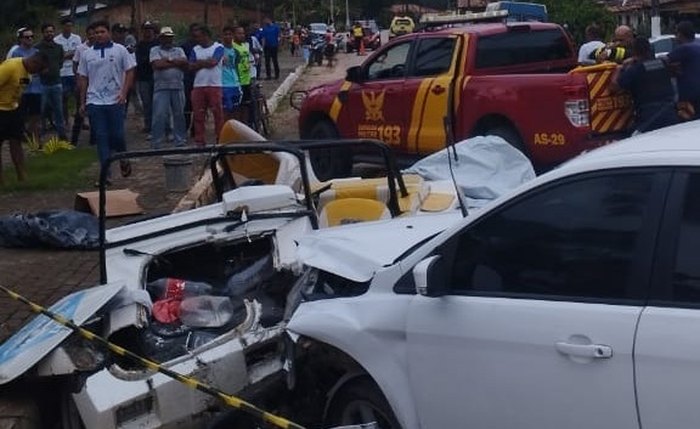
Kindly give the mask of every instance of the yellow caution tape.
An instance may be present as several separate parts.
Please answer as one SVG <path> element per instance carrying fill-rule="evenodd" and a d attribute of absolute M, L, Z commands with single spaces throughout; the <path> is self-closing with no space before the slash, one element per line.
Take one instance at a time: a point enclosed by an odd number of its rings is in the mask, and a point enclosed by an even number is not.
<path fill-rule="evenodd" d="M 69 328 L 88 340 L 104 346 L 113 353 L 119 356 L 126 357 L 152 370 L 159 372 L 176 380 L 187 386 L 215 397 L 223 401 L 226 405 L 239 410 L 256 418 L 261 421 L 266 422 L 283 429 L 304 429 L 304 427 L 278 416 L 265 411 L 242 399 L 224 392 L 216 388 L 190 377 L 183 375 L 164 367 L 157 362 L 144 358 L 109 341 L 80 326 L 58 314 L 56 314 L 1 285 L 0 290 L 6 293 L 11 297 L 29 306 L 33 312 L 45 315 L 61 325 Z"/>

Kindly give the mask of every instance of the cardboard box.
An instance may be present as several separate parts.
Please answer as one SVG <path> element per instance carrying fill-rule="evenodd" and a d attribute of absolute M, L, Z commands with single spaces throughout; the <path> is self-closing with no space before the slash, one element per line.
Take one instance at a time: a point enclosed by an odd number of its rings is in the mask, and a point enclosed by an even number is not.
<path fill-rule="evenodd" d="M 106 191 L 106 201 L 105 212 L 107 218 L 114 217 L 141 214 L 145 213 L 136 200 L 139 194 L 127 189 L 120 189 L 118 190 L 110 190 Z M 75 198 L 74 207 L 76 211 L 91 213 L 97 217 L 99 214 L 99 191 L 77 193 Z"/>

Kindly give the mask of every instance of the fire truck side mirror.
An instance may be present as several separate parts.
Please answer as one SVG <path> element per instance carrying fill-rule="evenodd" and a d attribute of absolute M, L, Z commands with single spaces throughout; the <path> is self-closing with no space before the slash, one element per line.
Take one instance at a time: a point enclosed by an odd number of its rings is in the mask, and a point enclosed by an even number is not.
<path fill-rule="evenodd" d="M 361 66 L 354 66 L 349 68 L 348 68 L 346 72 L 346 80 L 350 82 L 356 83 L 360 83 L 363 79 Z"/>

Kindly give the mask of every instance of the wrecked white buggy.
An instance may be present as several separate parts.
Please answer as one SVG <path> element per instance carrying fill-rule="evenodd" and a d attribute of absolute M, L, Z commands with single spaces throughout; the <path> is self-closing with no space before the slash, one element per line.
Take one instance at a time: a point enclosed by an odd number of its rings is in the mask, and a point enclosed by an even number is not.
<path fill-rule="evenodd" d="M 171 370 L 199 379 L 224 391 L 252 399 L 262 390 L 268 398 L 271 385 L 283 381 L 284 344 L 282 340 L 288 293 L 300 274 L 295 241 L 318 226 L 315 202 L 328 187 L 322 185 L 312 194 L 305 156 L 298 150 L 319 147 L 319 143 L 295 143 L 296 147 L 272 143 L 256 143 L 195 149 L 161 150 L 156 155 L 209 153 L 218 203 L 104 230 L 104 190 L 101 186 L 101 277 L 106 286 L 76 292 L 51 308 L 126 349 L 163 364 Z M 25 421 L 37 427 L 78 428 L 163 428 L 200 426 L 222 407 L 217 399 L 187 387 L 164 375 L 147 370 L 127 360 L 118 359 L 42 316 L 31 322 L 0 347 L 0 378 L 6 411 L 12 425 Z M 226 171 L 230 163 L 219 163 L 222 157 L 254 155 L 273 152 L 293 160 L 298 176 L 292 185 L 242 186 L 234 172 Z M 388 212 L 399 215 L 399 192 L 406 187 L 391 164 L 387 165 Z M 152 152 L 118 154 L 111 160 L 155 156 Z M 219 165 L 224 165 L 223 181 Z"/>

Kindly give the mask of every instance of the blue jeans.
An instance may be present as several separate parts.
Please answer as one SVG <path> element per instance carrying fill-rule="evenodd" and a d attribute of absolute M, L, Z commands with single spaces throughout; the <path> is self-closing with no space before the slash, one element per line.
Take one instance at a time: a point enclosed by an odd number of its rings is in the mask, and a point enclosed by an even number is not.
<path fill-rule="evenodd" d="M 99 161 L 102 168 L 107 168 L 106 161 L 113 152 L 122 152 L 126 151 L 125 134 L 125 104 L 101 105 L 88 104 L 87 107 L 87 113 L 90 121 L 91 131 L 93 133 L 97 147 Z M 108 173 L 107 177 L 111 176 Z"/>
<path fill-rule="evenodd" d="M 137 90 L 142 104 L 143 110 L 144 128 L 147 132 L 151 132 L 152 125 L 153 97 L 154 89 L 154 85 L 153 81 L 137 81 L 136 84 Z"/>
<path fill-rule="evenodd" d="M 55 84 L 57 85 L 43 86 L 42 93 L 42 104 L 41 109 L 42 113 L 42 117 L 45 117 L 49 108 L 53 114 L 53 121 L 59 138 L 63 139 L 67 139 L 63 111 L 63 106 L 62 102 L 63 98 L 63 90 L 61 84 Z"/>
<path fill-rule="evenodd" d="M 168 125 L 172 114 L 173 130 L 174 143 L 176 147 L 182 146 L 186 144 L 186 125 L 184 113 L 185 99 L 185 95 L 183 90 L 171 90 L 168 89 L 155 91 L 153 97 L 153 118 L 151 131 L 152 135 L 151 145 L 154 149 L 158 149 L 163 141 L 165 131 Z"/>

